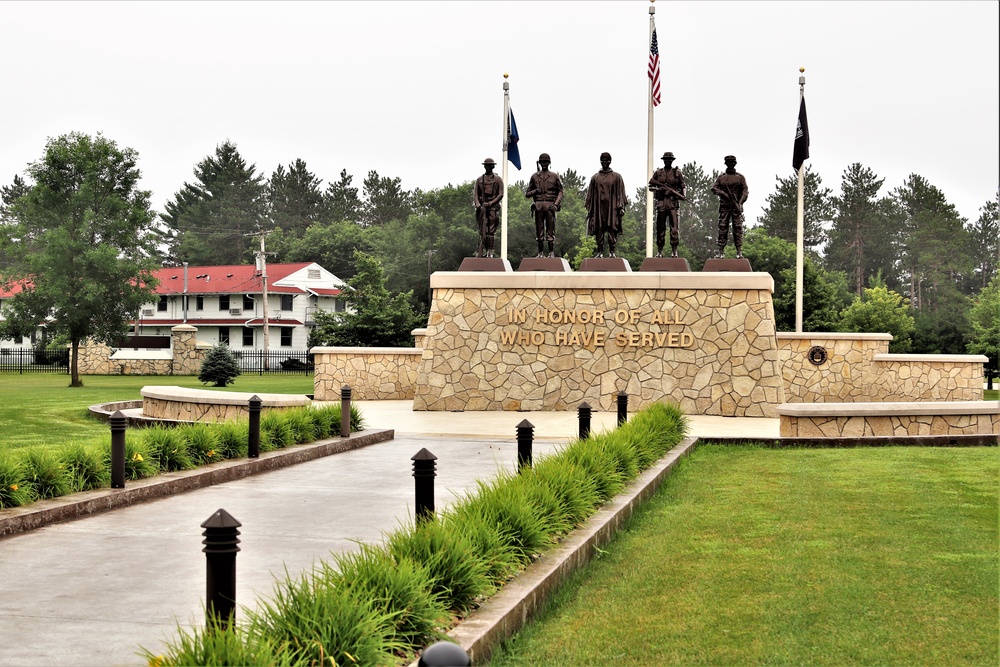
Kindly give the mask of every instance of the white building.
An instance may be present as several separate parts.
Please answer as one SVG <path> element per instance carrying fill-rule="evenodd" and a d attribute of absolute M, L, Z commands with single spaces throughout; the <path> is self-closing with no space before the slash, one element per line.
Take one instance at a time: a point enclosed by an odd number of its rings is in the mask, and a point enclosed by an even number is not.
<path fill-rule="evenodd" d="M 169 336 L 171 327 L 184 323 L 196 327 L 198 342 L 226 343 L 235 351 L 264 349 L 264 284 L 260 271 L 253 265 L 233 266 L 197 266 L 165 268 L 153 272 L 159 283 L 155 291 L 160 299 L 143 307 L 134 323 L 135 334 L 143 336 Z M 306 352 L 308 335 L 315 322 L 315 314 L 320 311 L 343 311 L 346 305 L 340 297 L 344 282 L 316 263 L 267 264 L 267 313 L 269 340 L 267 346 L 270 351 Z"/>

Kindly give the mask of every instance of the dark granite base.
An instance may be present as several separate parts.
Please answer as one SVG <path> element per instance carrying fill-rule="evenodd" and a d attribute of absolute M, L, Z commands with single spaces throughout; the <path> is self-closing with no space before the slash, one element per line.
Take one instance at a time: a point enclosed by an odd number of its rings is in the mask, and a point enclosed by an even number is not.
<path fill-rule="evenodd" d="M 566 259 L 559 257 L 550 258 L 548 257 L 528 257 L 521 260 L 517 270 L 518 272 L 529 271 L 571 272 L 571 267 Z"/>
<path fill-rule="evenodd" d="M 639 270 L 641 272 L 690 272 L 690 267 L 688 262 L 685 258 L 675 257 L 654 257 L 644 259 Z"/>
<path fill-rule="evenodd" d="M 505 272 L 512 272 L 511 265 L 507 259 L 497 258 L 488 258 L 468 257 L 463 259 L 458 271 L 482 271 Z"/>
<path fill-rule="evenodd" d="M 736 259 L 716 258 L 712 258 L 707 260 L 702 270 L 704 272 L 753 272 L 749 261 L 745 258 Z"/>
<path fill-rule="evenodd" d="M 617 257 L 615 258 L 588 258 L 583 260 L 579 269 L 582 272 L 586 271 L 593 272 L 632 272 L 631 266 L 626 259 Z"/>

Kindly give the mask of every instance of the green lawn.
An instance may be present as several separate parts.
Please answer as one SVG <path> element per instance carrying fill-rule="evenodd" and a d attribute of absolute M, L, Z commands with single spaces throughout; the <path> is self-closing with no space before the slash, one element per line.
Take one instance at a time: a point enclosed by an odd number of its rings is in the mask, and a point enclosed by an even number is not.
<path fill-rule="evenodd" d="M 1000 453 L 997 448 L 886 448 L 827 450 L 779 450 L 701 445 L 596 561 L 572 578 L 540 618 L 502 649 L 491 664 L 499 666 L 542 665 L 998 665 L 998 492 Z"/>
<path fill-rule="evenodd" d="M 0 448 L 11 448 L 42 444 L 58 446 L 100 437 L 108 432 L 108 425 L 90 417 L 87 411 L 89 405 L 114 401 L 140 399 L 140 388 L 149 385 L 174 385 L 188 387 L 208 388 L 192 376 L 85 376 L 83 388 L 69 388 L 69 375 L 27 374 L 0 374 Z M 224 391 L 313 394 L 313 375 L 242 375 Z"/>
<path fill-rule="evenodd" d="M 984 400 L 992 401 L 993 400 L 1000 400 L 1000 390 L 995 389 L 993 390 L 984 390 Z"/>

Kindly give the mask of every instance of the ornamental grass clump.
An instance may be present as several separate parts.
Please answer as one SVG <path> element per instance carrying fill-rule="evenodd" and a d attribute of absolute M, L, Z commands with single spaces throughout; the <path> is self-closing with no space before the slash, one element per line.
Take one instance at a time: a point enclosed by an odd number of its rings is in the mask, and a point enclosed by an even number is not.
<path fill-rule="evenodd" d="M 73 488 L 73 477 L 67 466 L 57 453 L 51 450 L 39 447 L 31 447 L 24 454 L 24 463 L 25 475 L 31 486 L 33 494 L 36 499 L 43 499 L 59 497 L 72 492 Z"/>
<path fill-rule="evenodd" d="M 24 465 L 20 457 L 16 457 L 8 452 L 0 451 L 0 508 L 16 507 L 30 503 L 34 500 L 31 487 L 26 475 Z"/>
<path fill-rule="evenodd" d="M 427 568 L 408 557 L 395 558 L 383 548 L 362 544 L 357 552 L 344 552 L 335 555 L 333 565 L 323 564 L 318 575 L 329 585 L 353 587 L 363 597 L 372 601 L 374 609 L 392 618 L 394 638 L 409 646 L 423 645 L 440 636 L 438 628 L 444 625 L 450 616 L 440 595 L 431 593 L 431 576 Z"/>
<path fill-rule="evenodd" d="M 290 651 L 282 644 L 257 635 L 250 634 L 239 628 L 235 628 L 222 632 L 204 629 L 188 630 L 179 626 L 177 639 L 168 643 L 165 653 L 154 654 L 145 649 L 142 653 L 149 667 L 186 667 L 192 665 L 238 665 L 244 667 L 299 667 L 302 663 L 294 659 Z"/>
<path fill-rule="evenodd" d="M 601 501 L 596 482 L 588 476 L 582 467 L 561 457 L 547 457 L 538 462 L 534 467 L 531 474 L 555 493 L 564 509 L 567 518 L 574 526 L 578 525 L 592 514 Z"/>
<path fill-rule="evenodd" d="M 133 432 L 127 432 L 125 447 L 125 480 L 136 480 L 150 477 L 159 473 L 158 463 L 153 458 L 145 441 L 141 436 Z M 105 463 L 110 468 L 110 444 L 105 451 Z"/>
<path fill-rule="evenodd" d="M 316 430 L 316 422 L 312 415 L 313 409 L 306 407 L 301 407 L 284 411 L 280 413 L 291 433 L 291 444 L 302 444 L 313 441 L 317 439 Z"/>
<path fill-rule="evenodd" d="M 303 665 L 394 665 L 396 654 L 410 647 L 394 637 L 394 615 L 379 610 L 374 601 L 353 587 L 339 586 L 305 575 L 293 579 L 287 573 L 275 588 L 272 600 L 262 602 L 258 611 L 250 614 L 250 632 L 280 646 L 286 646 L 294 662 Z"/>
<path fill-rule="evenodd" d="M 110 483 L 110 469 L 103 455 L 104 447 L 98 443 L 76 443 L 69 446 L 61 452 L 61 458 L 68 470 L 72 479 L 72 491 L 76 492 L 108 487 Z"/>
<path fill-rule="evenodd" d="M 176 428 L 154 426 L 141 431 L 141 437 L 145 443 L 152 459 L 161 472 L 165 472 L 189 469 L 195 467 L 189 454 L 186 440 Z"/>
<path fill-rule="evenodd" d="M 176 429 L 177 433 L 185 442 L 188 455 L 195 466 L 218 462 L 226 458 L 225 453 L 220 444 L 219 429 L 216 425 L 199 423 L 181 426 Z"/>
<path fill-rule="evenodd" d="M 450 610 L 460 612 L 470 609 L 476 599 L 488 592 L 491 587 L 486 564 L 478 555 L 468 537 L 451 528 L 436 518 L 423 520 L 399 530 L 388 537 L 387 548 L 396 561 L 409 557 L 427 569 L 431 579 L 430 593 L 442 597 Z"/>
<path fill-rule="evenodd" d="M 261 442 L 261 451 L 269 451 L 286 447 L 295 444 L 295 437 L 292 427 L 280 412 L 271 410 L 263 413 L 260 420 Z"/>
<path fill-rule="evenodd" d="M 229 459 L 245 458 L 248 454 L 249 434 L 249 426 L 247 422 L 230 421 L 215 425 L 214 430 L 218 440 L 218 445 L 224 458 Z"/>

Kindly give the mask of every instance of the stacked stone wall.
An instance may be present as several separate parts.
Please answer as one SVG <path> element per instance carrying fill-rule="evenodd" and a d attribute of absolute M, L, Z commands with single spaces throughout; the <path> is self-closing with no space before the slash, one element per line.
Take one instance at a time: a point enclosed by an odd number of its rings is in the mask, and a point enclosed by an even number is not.
<path fill-rule="evenodd" d="M 487 275 L 463 276 L 435 274 L 436 282 L 423 355 L 417 377 L 413 410 L 575 410 L 584 400 L 597 410 L 615 410 L 617 393 L 628 392 L 630 408 L 638 409 L 656 401 L 672 400 L 688 413 L 733 416 L 775 416 L 774 407 L 784 400 L 771 297 L 773 282 L 767 274 L 728 275 L 698 274 L 581 274 L 562 276 Z"/>
<path fill-rule="evenodd" d="M 197 343 L 197 328 L 189 325 L 179 325 L 171 328 L 171 358 L 143 358 L 142 354 L 130 354 L 130 350 L 120 350 L 116 352 L 114 348 L 89 338 L 79 346 L 78 372 L 82 375 L 197 375 L 207 352 L 206 345 Z"/>
<path fill-rule="evenodd" d="M 314 399 L 320 401 L 339 401 L 342 387 L 347 384 L 352 390 L 352 399 L 363 400 L 401 400 L 413 398 L 416 384 L 417 369 L 423 350 L 414 348 L 329 348 L 318 347 L 311 350 L 315 360 Z"/>
<path fill-rule="evenodd" d="M 898 437 L 952 435 L 987 435 L 1000 433 L 1000 414 L 988 414 L 899 415 L 885 416 L 842 416 L 780 417 L 780 437 L 801 437 L 806 438 L 829 437 L 839 438 L 891 436 Z"/>

